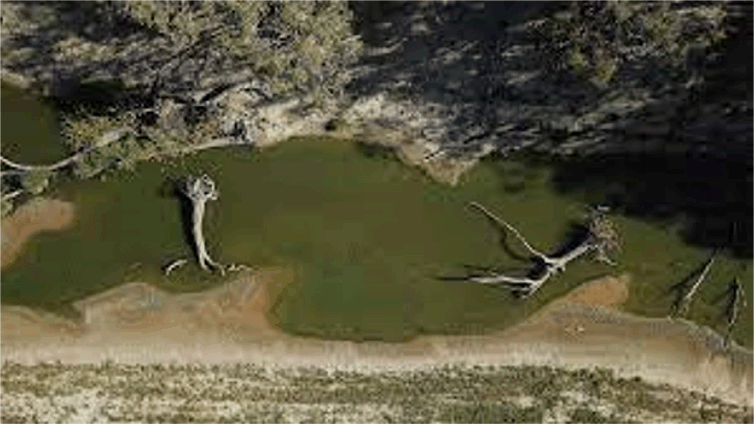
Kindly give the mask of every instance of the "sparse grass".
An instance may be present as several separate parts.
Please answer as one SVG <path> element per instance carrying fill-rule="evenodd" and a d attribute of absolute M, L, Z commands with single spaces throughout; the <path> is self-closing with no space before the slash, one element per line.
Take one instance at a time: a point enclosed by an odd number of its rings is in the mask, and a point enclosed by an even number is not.
<path fill-rule="evenodd" d="M 25 366 L 5 362 L 2 371 L 2 405 L 6 421 L 10 415 L 20 422 L 27 422 L 35 416 L 58 420 L 82 406 L 74 403 L 77 395 L 96 387 L 97 397 L 108 396 L 97 413 L 113 421 L 179 422 L 300 422 L 308 419 L 317 422 L 364 421 L 375 422 L 541 422 L 544 416 L 557 409 L 573 422 L 625 422 L 639 416 L 655 421 L 716 422 L 751 421 L 752 409 L 730 405 L 702 395 L 666 386 L 651 385 L 639 380 L 622 380 L 605 371 L 567 371 L 550 368 L 497 366 L 483 367 L 448 365 L 432 369 L 409 371 L 362 372 L 325 370 L 320 368 L 270 369 L 250 364 L 212 366 L 192 365 L 132 365 L 108 364 L 104 366 L 48 364 Z M 585 387 L 594 379 L 599 379 L 606 388 L 602 396 L 583 391 L 583 395 L 615 410 L 609 417 L 561 395 Z M 542 384 L 548 379 L 557 397 L 532 396 L 529 405 L 517 401 L 524 394 L 521 385 L 537 386 Z M 652 393 L 659 406 L 624 402 L 627 390 Z M 150 384 L 161 381 L 159 391 Z M 50 399 L 40 403 L 36 399 Z"/>
<path fill-rule="evenodd" d="M 451 404 L 445 405 L 439 419 L 440 422 L 461 423 L 530 423 L 541 422 L 543 417 L 543 413 L 542 409 L 534 407 L 521 407 L 507 402 L 497 403 L 485 403 L 478 402 L 470 404 Z"/>
<path fill-rule="evenodd" d="M 577 407 L 571 412 L 570 416 L 569 423 L 576 424 L 599 423 L 606 423 L 613 422 L 610 418 L 604 416 L 598 412 L 591 409 L 587 407 Z"/>

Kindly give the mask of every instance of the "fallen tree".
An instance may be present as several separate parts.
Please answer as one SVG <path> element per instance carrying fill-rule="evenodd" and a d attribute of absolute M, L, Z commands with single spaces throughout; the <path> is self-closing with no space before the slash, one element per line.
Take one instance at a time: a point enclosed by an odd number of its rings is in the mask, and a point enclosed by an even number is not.
<path fill-rule="evenodd" d="M 83 149 L 77 153 L 65 159 L 49 165 L 36 165 L 24 164 L 12 161 L 4 157 L 0 156 L 0 162 L 18 171 L 26 172 L 41 171 L 53 171 L 61 169 L 82 159 L 86 154 L 120 140 L 126 135 L 132 132 L 127 128 L 121 128 L 106 132 L 100 137 L 99 141 Z"/>
<path fill-rule="evenodd" d="M 214 183 L 208 175 L 205 174 L 200 177 L 189 177 L 181 189 L 181 192 L 192 202 L 192 234 L 194 238 L 198 263 L 202 269 L 207 270 L 211 267 L 220 270 L 221 274 L 225 275 L 225 268 L 210 257 L 207 251 L 203 234 L 202 225 L 206 202 L 210 200 L 218 200 L 219 194 Z"/>
<path fill-rule="evenodd" d="M 702 283 L 705 279 L 711 267 L 715 260 L 716 252 L 713 252 L 712 254 L 705 264 L 699 276 L 695 282 L 689 290 L 684 296 L 681 301 L 676 314 L 677 316 L 681 316 L 685 315 L 688 311 L 692 300 L 694 295 Z"/>
<path fill-rule="evenodd" d="M 586 227 L 588 233 L 577 246 L 564 254 L 557 256 L 549 256 L 539 251 L 532 246 L 515 227 L 491 212 L 477 202 L 472 202 L 468 205 L 475 208 L 500 225 L 514 234 L 517 238 L 534 257 L 536 263 L 527 277 L 516 277 L 503 274 L 497 274 L 481 277 L 470 277 L 468 281 L 483 284 L 505 284 L 524 296 L 529 296 L 538 290 L 552 275 L 565 270 L 566 264 L 587 253 L 596 252 L 596 259 L 611 265 L 616 265 L 607 255 L 608 251 L 619 247 L 617 233 L 610 222 L 605 216 L 606 209 L 598 208 L 590 210 Z"/>
<path fill-rule="evenodd" d="M 746 303 L 744 295 L 744 290 L 737 276 L 730 285 L 729 292 L 728 301 L 725 312 L 727 325 L 724 343 L 726 347 L 730 346 L 731 333 L 737 321 L 740 310 Z"/>

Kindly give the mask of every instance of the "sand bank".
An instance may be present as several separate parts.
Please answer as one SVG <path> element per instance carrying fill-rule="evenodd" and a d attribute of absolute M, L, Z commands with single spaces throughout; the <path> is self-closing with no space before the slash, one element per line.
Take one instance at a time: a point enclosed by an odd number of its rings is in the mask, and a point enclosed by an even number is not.
<path fill-rule="evenodd" d="M 45 198 L 35 198 L 16 209 L 11 215 L 0 222 L 1 231 L 0 238 L 0 265 L 3 269 L 12 264 L 22 251 L 27 241 L 37 233 L 44 231 L 62 230 L 73 224 L 75 215 L 73 203 Z"/>
<path fill-rule="evenodd" d="M 512 365 L 546 365 L 569 369 L 600 367 L 613 369 L 622 377 L 638 376 L 654 383 L 665 383 L 710 394 L 728 401 L 750 405 L 752 397 L 752 352 L 737 346 L 724 350 L 721 335 L 682 320 L 644 318 L 621 312 L 616 307 L 627 297 L 629 280 L 627 276 L 607 277 L 584 284 L 565 297 L 554 302 L 518 325 L 494 334 L 463 336 L 425 336 L 403 343 L 328 341 L 296 337 L 283 333 L 269 323 L 266 314 L 270 300 L 266 288 L 271 285 L 285 284 L 291 280 L 292 272 L 282 269 L 270 269 L 257 273 L 243 271 L 231 282 L 207 292 L 173 295 L 142 283 L 130 283 L 75 303 L 84 318 L 81 323 L 36 314 L 25 308 L 2 308 L 2 359 L 23 363 L 58 360 L 64 363 L 88 363 L 109 360 L 122 363 L 201 363 L 208 364 L 246 362 L 280 367 L 307 365 L 356 370 L 416 369 L 450 363 Z"/>

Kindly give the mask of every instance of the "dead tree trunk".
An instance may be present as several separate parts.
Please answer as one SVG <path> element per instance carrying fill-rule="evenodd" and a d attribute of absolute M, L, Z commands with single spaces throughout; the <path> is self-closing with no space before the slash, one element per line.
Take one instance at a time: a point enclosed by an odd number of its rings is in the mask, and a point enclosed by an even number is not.
<path fill-rule="evenodd" d="M 120 128 L 108 132 L 102 135 L 96 143 L 67 158 L 50 165 L 33 165 L 18 163 L 10 160 L 4 157 L 0 156 L 0 162 L 18 171 L 26 172 L 35 171 L 54 171 L 65 167 L 79 160 L 85 155 L 94 150 L 101 148 L 121 139 L 131 131 L 126 128 Z"/>
<path fill-rule="evenodd" d="M 678 311 L 678 315 L 681 316 L 685 315 L 688 311 L 692 299 L 697 290 L 701 284 L 705 279 L 715 259 L 716 252 L 713 252 L 711 256 L 708 260 L 703 269 L 700 275 L 696 281 L 687 293 L 683 298 L 679 307 Z"/>
<path fill-rule="evenodd" d="M 617 247 L 617 236 L 612 227 L 604 217 L 602 211 L 593 211 L 589 218 L 588 233 L 584 240 L 576 247 L 560 256 L 549 256 L 535 249 L 526 240 L 517 229 L 476 202 L 471 202 L 470 205 L 479 210 L 491 219 L 514 234 L 523 245 L 536 259 L 539 263 L 541 270 L 538 278 L 522 277 L 515 277 L 499 274 L 483 277 L 471 277 L 469 281 L 484 284 L 505 284 L 522 293 L 526 296 L 533 294 L 554 274 L 564 271 L 566 264 L 583 255 L 593 251 L 597 252 L 597 259 L 612 265 L 616 264 L 607 257 L 607 250 Z"/>
<path fill-rule="evenodd" d="M 220 196 L 213 181 L 206 174 L 199 178 L 190 177 L 183 188 L 183 193 L 192 203 L 192 234 L 194 238 L 198 262 L 201 268 L 208 271 L 210 267 L 218 269 L 224 275 L 224 268 L 218 263 L 211 259 L 207 251 L 203 234 L 202 225 L 206 202 L 210 200 L 216 200 Z"/>
<path fill-rule="evenodd" d="M 731 334 L 737 320 L 743 301 L 745 303 L 743 286 L 742 286 L 739 281 L 737 277 L 731 285 L 729 300 L 726 309 L 726 316 L 727 326 L 724 340 L 724 344 L 727 348 L 730 344 Z"/>

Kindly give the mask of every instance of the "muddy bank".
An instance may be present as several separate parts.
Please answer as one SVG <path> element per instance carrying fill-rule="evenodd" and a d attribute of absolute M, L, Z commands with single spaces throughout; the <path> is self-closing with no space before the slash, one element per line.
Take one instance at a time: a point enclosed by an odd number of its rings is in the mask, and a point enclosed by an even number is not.
<path fill-rule="evenodd" d="M 69 227 L 73 224 L 75 216 L 74 211 L 74 204 L 54 199 L 42 198 L 35 198 L 21 206 L 10 216 L 2 220 L 1 225 L 2 233 L 0 237 L 1 249 L 0 265 L 4 269 L 13 263 L 22 251 L 26 242 L 38 232 L 62 230 Z"/>
<path fill-rule="evenodd" d="M 61 361 L 65 363 L 91 363 L 109 359 L 121 363 L 197 363 L 208 364 L 242 362 L 279 366 L 311 365 L 364 371 L 375 370 L 417 369 L 450 363 L 513 365 L 545 365 L 568 369 L 600 367 L 612 369 L 620 376 L 638 376 L 654 383 L 665 383 L 703 392 L 726 400 L 749 405 L 752 394 L 752 353 L 739 347 L 723 350 L 720 335 L 685 321 L 643 318 L 621 312 L 614 308 L 626 299 L 629 277 L 606 277 L 583 285 L 567 296 L 552 303 L 524 322 L 505 331 L 488 335 L 420 337 L 406 343 L 324 341 L 294 337 L 283 333 L 269 323 L 266 312 L 271 302 L 266 288 L 289 283 L 293 273 L 283 269 L 269 269 L 258 273 L 242 272 L 231 283 L 203 293 L 171 295 L 146 284 L 131 283 L 78 302 L 75 306 L 82 312 L 83 322 L 54 323 L 22 308 L 4 308 L 2 312 L 2 355 L 4 360 L 29 364 L 41 361 Z"/>

